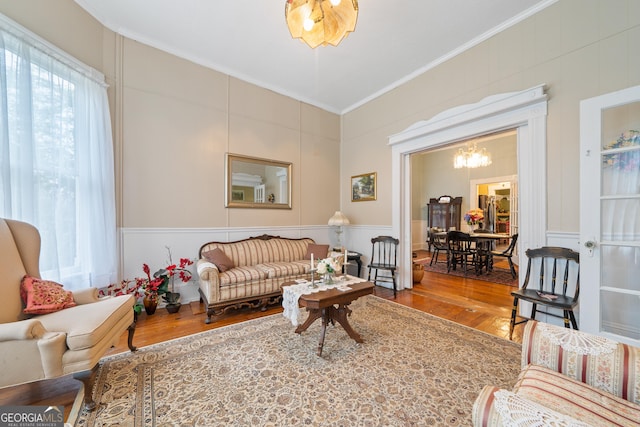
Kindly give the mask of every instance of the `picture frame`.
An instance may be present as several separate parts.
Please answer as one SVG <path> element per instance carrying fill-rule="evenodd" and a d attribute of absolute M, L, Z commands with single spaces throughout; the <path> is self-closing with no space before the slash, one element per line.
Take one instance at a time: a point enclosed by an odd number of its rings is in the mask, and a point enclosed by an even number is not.
<path fill-rule="evenodd" d="M 259 158 L 239 154 L 225 153 L 225 208 L 292 209 L 292 163 L 283 161 Z"/>
<path fill-rule="evenodd" d="M 351 177 L 351 202 L 374 201 L 377 199 L 377 172 L 371 172 L 354 176 Z"/>
<path fill-rule="evenodd" d="M 232 202 L 233 201 L 244 201 L 245 197 L 244 196 L 244 191 L 242 190 L 232 190 L 231 195 Z"/>

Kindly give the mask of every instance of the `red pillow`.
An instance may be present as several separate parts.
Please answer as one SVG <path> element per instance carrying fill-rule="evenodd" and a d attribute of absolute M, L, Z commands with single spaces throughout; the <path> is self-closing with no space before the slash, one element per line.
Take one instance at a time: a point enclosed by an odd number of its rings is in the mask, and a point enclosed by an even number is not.
<path fill-rule="evenodd" d="M 315 260 L 325 259 L 328 255 L 329 245 L 309 244 L 307 250 L 307 252 L 304 259 L 310 259 L 312 253 Z"/>
<path fill-rule="evenodd" d="M 216 265 L 220 272 L 224 272 L 235 267 L 233 262 L 221 249 L 217 248 L 215 250 L 209 251 L 203 253 L 202 256 L 210 262 Z"/>
<path fill-rule="evenodd" d="M 66 291 L 61 284 L 52 281 L 44 280 L 25 275 L 22 280 L 20 290 L 22 299 L 25 305 L 24 314 L 47 314 L 71 307 L 76 305 L 71 291 Z"/>

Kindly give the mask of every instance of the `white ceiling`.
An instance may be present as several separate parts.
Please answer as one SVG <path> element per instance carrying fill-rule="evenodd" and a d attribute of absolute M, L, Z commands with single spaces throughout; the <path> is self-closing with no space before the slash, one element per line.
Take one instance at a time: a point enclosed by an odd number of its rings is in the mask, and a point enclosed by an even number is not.
<path fill-rule="evenodd" d="M 329 46 L 312 49 L 302 42 L 291 38 L 284 19 L 285 0 L 74 0 L 108 28 L 127 37 L 238 78 L 336 113 L 345 113 L 414 77 L 436 65 L 548 6 L 557 0 L 360 0 L 357 28 L 338 47 Z"/>

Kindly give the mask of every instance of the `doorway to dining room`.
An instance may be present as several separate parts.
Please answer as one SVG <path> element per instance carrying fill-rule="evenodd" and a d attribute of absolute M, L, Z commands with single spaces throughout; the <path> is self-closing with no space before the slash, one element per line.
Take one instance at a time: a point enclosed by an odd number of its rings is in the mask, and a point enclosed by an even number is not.
<path fill-rule="evenodd" d="M 443 148 L 462 141 L 511 129 L 516 129 L 517 139 L 517 167 L 519 179 L 519 228 L 518 247 L 542 247 L 546 241 L 546 131 L 547 97 L 542 84 L 522 91 L 490 95 L 476 103 L 451 108 L 425 121 L 416 122 L 403 131 L 388 138 L 391 149 L 392 185 L 391 203 L 392 215 L 392 234 L 401 238 L 398 250 L 398 289 L 412 288 L 412 213 L 411 154 L 433 149 Z"/>
<path fill-rule="evenodd" d="M 442 147 L 420 151 L 410 155 L 411 173 L 412 253 L 418 260 L 431 257 L 429 241 L 430 233 L 434 228 L 443 227 L 438 218 L 433 216 L 433 202 L 443 196 L 449 196 L 462 202 L 458 212 L 451 212 L 452 217 L 447 222 L 447 228 L 468 231 L 463 215 L 473 209 L 480 209 L 483 213 L 483 220 L 476 226 L 492 232 L 504 234 L 506 239 L 493 241 L 493 250 L 500 251 L 509 245 L 509 236 L 517 232 L 517 183 L 518 179 L 517 142 L 517 133 L 512 129 L 458 142 Z M 480 167 L 454 168 L 454 159 L 461 148 L 465 149 L 471 146 L 491 157 L 490 164 Z M 512 280 L 508 266 L 502 266 L 498 260 L 495 269 L 481 277 L 485 281 L 513 285 L 518 279 Z M 441 256 L 436 266 L 424 265 L 431 271 L 448 272 L 443 263 L 447 256 Z"/>

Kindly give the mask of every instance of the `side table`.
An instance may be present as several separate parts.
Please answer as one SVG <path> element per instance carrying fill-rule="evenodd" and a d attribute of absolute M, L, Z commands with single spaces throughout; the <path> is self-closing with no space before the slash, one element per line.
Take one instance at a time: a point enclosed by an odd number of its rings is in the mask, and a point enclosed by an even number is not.
<path fill-rule="evenodd" d="M 357 277 L 360 277 L 361 273 L 362 266 L 362 262 L 361 260 L 362 254 L 357 252 L 348 251 L 347 254 L 347 264 L 351 261 L 355 261 L 357 265 Z M 343 274 L 346 273 L 344 264 L 343 267 Z"/>

